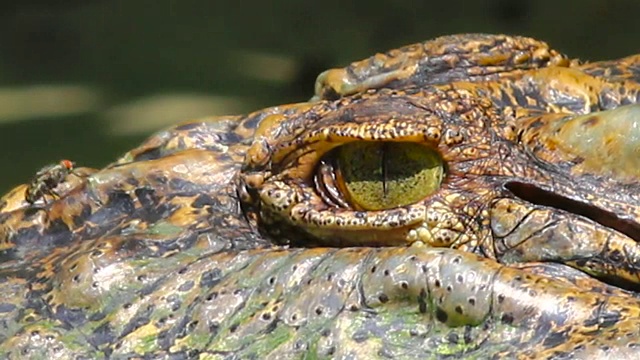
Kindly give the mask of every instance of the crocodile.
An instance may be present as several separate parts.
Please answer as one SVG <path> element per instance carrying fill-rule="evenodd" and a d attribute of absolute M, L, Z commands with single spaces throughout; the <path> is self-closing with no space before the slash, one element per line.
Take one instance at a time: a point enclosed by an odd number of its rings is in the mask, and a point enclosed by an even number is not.
<path fill-rule="evenodd" d="M 11 359 L 225 359 L 520 358 L 524 359 L 623 358 L 640 357 L 640 181 L 640 54 L 612 61 L 586 62 L 568 57 L 540 41 L 520 36 L 466 34 L 446 36 L 393 50 L 320 74 L 309 102 L 270 107 L 247 115 L 221 116 L 189 121 L 159 132 L 103 169 L 77 168 L 37 199 L 24 199 L 28 185 L 20 185 L 0 199 L 0 357 Z"/>

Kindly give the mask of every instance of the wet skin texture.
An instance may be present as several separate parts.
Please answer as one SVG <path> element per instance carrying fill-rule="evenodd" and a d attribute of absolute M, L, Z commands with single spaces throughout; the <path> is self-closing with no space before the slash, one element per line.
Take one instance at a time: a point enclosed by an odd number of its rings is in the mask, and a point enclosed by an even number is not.
<path fill-rule="evenodd" d="M 273 107 L 244 116 L 215 117 L 182 124 L 159 133 L 103 170 L 77 169 L 54 189 L 60 198 L 28 204 L 23 185 L 0 199 L 0 357 L 18 359 L 168 358 L 172 359 L 319 358 L 369 359 L 374 358 L 616 358 L 640 356 L 640 246 L 640 156 L 640 55 L 592 64 L 572 60 L 534 39 L 494 35 L 459 35 L 440 38 L 395 50 L 319 75 L 315 97 L 306 103 Z M 341 145 L 362 141 L 416 143 L 438 152 L 445 170 L 439 187 L 416 202 L 382 210 L 363 210 L 341 193 L 339 170 L 330 158 Z"/>

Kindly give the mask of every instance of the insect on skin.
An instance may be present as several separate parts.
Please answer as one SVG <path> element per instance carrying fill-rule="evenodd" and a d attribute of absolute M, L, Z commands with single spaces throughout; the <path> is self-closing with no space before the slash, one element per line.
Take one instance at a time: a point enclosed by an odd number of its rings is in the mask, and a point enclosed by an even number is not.
<path fill-rule="evenodd" d="M 29 204 L 34 205 L 41 198 L 47 205 L 46 195 L 47 195 L 57 198 L 61 197 L 55 192 L 55 188 L 61 183 L 62 183 L 69 174 L 75 174 L 74 171 L 75 163 L 65 159 L 56 164 L 51 164 L 46 166 L 39 170 L 25 191 L 25 199 Z"/>

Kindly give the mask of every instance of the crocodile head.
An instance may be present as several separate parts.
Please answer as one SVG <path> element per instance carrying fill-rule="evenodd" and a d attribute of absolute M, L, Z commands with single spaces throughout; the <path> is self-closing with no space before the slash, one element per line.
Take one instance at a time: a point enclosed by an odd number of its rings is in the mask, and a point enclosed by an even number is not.
<path fill-rule="evenodd" d="M 640 300 L 637 295 L 638 185 L 637 165 L 638 56 L 603 63 L 579 64 L 534 39 L 485 35 L 461 35 L 442 38 L 388 52 L 321 75 L 313 102 L 269 108 L 244 116 L 217 117 L 185 123 L 159 133 L 102 170 L 81 169 L 51 187 L 61 198 L 26 202 L 24 185 L 0 199 L 0 356 L 7 358 L 363 358 L 612 358 L 637 357 L 640 350 Z"/>

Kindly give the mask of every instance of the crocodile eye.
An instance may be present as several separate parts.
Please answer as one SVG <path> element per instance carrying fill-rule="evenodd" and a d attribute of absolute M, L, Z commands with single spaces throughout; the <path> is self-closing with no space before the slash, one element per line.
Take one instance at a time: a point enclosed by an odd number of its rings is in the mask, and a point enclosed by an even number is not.
<path fill-rule="evenodd" d="M 421 144 L 406 142 L 352 142 L 337 148 L 329 154 L 334 160 L 335 185 L 341 194 L 347 204 L 358 210 L 384 210 L 412 204 L 418 202 L 439 189 L 444 173 L 444 165 L 442 159 L 437 151 Z M 332 187 L 324 184 L 324 190 Z M 331 197 L 336 200 L 335 190 Z"/>

